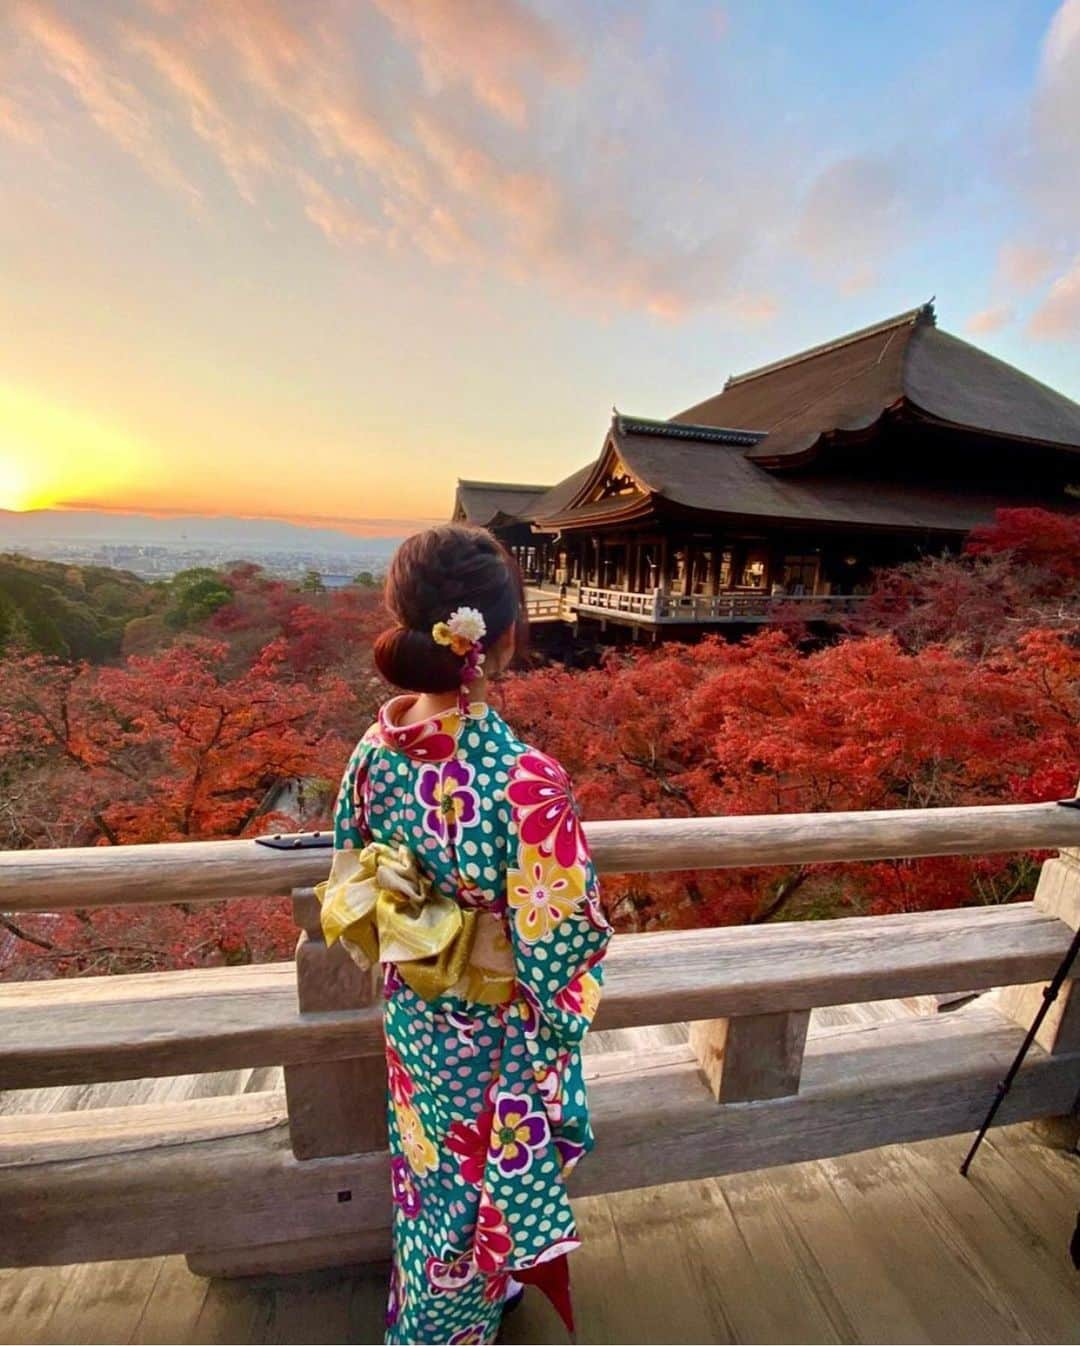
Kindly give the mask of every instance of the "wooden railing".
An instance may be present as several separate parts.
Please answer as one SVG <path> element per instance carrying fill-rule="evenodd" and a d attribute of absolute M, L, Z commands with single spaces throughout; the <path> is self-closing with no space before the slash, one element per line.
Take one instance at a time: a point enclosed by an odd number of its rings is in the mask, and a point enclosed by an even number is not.
<path fill-rule="evenodd" d="M 285 1069 L 285 1092 L 0 1118 L 0 1264 L 58 1263 L 185 1252 L 193 1269 L 210 1275 L 288 1269 L 382 1256 L 388 1235 L 389 1212 L 380 1003 L 373 979 L 323 942 L 310 886 L 327 872 L 325 850 L 275 851 L 240 841 L 0 854 L 0 912 L 292 893 L 301 934 L 295 963 L 0 986 L 0 1089 L 24 1089 L 281 1064 Z M 1033 903 L 836 921 L 619 936 L 613 941 L 597 1028 L 690 1021 L 689 1045 L 586 1057 L 599 1149 L 572 1179 L 576 1193 L 600 1192 L 818 1157 L 975 1127 L 1039 994 L 1037 985 L 1055 970 L 1080 919 L 1080 849 L 1066 849 L 1044 865 Z M 587 832 L 602 873 L 1080 847 L 1080 810 L 1047 804 L 897 812 L 592 823 Z M 1070 1113 L 1076 1101 L 1080 1063 L 1080 998 L 1069 984 L 999 1115 L 999 1122 Z M 821 1005 L 1006 986 L 998 1007 L 821 1033 L 807 1041 L 808 1012 Z"/>
<path fill-rule="evenodd" d="M 650 624 L 763 622 L 773 620 L 784 611 L 802 613 L 810 621 L 834 621 L 855 611 L 864 598 L 856 595 L 776 595 L 752 592 L 730 592 L 713 595 L 683 595 L 662 589 L 634 592 L 585 586 L 581 588 L 575 607 L 591 612 L 627 614 Z"/>
<path fill-rule="evenodd" d="M 581 586 L 576 603 L 576 608 L 602 612 L 615 612 L 635 615 L 651 622 L 660 620 L 662 603 L 661 590 L 655 590 L 643 593 L 623 590 L 612 590 L 588 586 Z"/>
<path fill-rule="evenodd" d="M 566 619 L 569 615 L 565 603 L 558 594 L 552 594 L 530 589 L 526 598 L 526 614 L 530 622 L 540 622 Z"/>
<path fill-rule="evenodd" d="M 834 621 L 855 611 L 863 598 L 855 595 L 776 595 L 757 593 L 727 593 L 713 596 L 664 594 L 660 610 L 660 620 L 672 622 L 762 622 L 773 620 L 783 611 L 800 614 L 807 620 Z"/>

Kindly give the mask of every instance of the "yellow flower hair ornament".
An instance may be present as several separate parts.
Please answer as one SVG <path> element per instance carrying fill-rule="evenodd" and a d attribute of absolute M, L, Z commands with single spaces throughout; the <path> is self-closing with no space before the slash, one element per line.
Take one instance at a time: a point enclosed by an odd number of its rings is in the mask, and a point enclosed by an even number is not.
<path fill-rule="evenodd" d="M 469 700 L 469 685 L 480 679 L 485 658 L 482 644 L 486 631 L 486 624 L 483 614 L 476 608 L 462 606 L 455 610 L 445 622 L 436 622 L 432 628 L 431 635 L 435 643 L 450 648 L 453 653 L 464 660 L 460 701 L 463 712 L 467 711 Z"/>

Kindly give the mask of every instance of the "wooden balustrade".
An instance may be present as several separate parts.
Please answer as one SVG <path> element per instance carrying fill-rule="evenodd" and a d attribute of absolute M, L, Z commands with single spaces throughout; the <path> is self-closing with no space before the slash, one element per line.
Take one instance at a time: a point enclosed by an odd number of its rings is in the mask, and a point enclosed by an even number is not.
<path fill-rule="evenodd" d="M 609 872 L 1064 848 L 1044 866 L 1034 903 L 812 923 L 625 935 L 613 940 L 597 1028 L 690 1021 L 686 1046 L 586 1058 L 599 1149 L 573 1178 L 574 1191 L 590 1193 L 806 1159 L 974 1128 L 1020 1040 L 1044 982 L 1057 967 L 1080 920 L 1080 811 L 1052 804 L 883 813 L 597 823 L 587 829 L 601 868 Z M 323 943 L 311 893 L 297 890 L 293 907 L 300 930 L 296 963 L 0 986 L 0 1090 L 276 1064 L 285 1065 L 285 1092 L 0 1119 L 0 1264 L 23 1265 L 186 1252 L 193 1269 L 210 1275 L 291 1269 L 384 1255 L 389 1219 L 381 1018 L 373 979 Z M 35 910 L 113 902 L 155 902 L 300 889 L 326 872 L 327 852 L 267 850 L 245 841 L 0 855 L 0 910 Z M 997 1120 L 1005 1122 L 1071 1113 L 1080 1063 L 1080 998 L 1069 983 Z M 810 1011 L 822 1005 L 1005 986 L 1000 1010 L 979 1004 L 958 1013 L 806 1035 Z"/>
<path fill-rule="evenodd" d="M 803 614 L 806 621 L 835 621 L 855 611 L 864 598 L 859 595 L 802 595 L 774 594 L 755 591 L 729 591 L 716 594 L 683 594 L 659 588 L 644 592 L 582 586 L 573 606 L 592 613 L 630 616 L 650 625 L 670 624 L 755 623 L 773 620 L 784 611 Z"/>

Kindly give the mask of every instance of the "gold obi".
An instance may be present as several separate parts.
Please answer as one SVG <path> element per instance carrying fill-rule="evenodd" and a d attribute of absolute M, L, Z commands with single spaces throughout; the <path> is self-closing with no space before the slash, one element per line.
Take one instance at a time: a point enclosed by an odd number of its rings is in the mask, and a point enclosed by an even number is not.
<path fill-rule="evenodd" d="M 419 872 L 414 855 L 405 845 L 394 847 L 375 842 L 360 850 L 335 850 L 330 877 L 314 889 L 321 905 L 321 922 L 327 946 L 339 939 L 353 960 L 366 969 L 376 961 L 394 964 L 406 985 L 428 1001 L 450 991 L 472 1001 L 490 1005 L 506 1003 L 514 996 L 514 960 L 502 917 L 493 913 L 461 908 L 456 901 L 435 891 L 430 881 Z"/>

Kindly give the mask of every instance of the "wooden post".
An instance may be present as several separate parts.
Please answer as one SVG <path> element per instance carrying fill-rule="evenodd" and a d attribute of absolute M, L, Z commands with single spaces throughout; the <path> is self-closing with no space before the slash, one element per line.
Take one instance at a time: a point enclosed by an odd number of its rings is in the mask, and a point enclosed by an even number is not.
<path fill-rule="evenodd" d="M 313 1062 L 284 1066 L 285 1083 L 292 1150 L 297 1159 L 321 1158 L 383 1149 L 387 1143 L 385 1058 L 381 1055 L 330 1062 Z M 296 951 L 297 988 L 300 1014 L 364 1007 L 373 1003 L 381 992 L 381 966 L 362 972 L 339 944 L 328 948 L 323 940 L 317 900 L 311 890 L 296 890 L 293 900 L 294 917 L 302 928 Z"/>
<path fill-rule="evenodd" d="M 1080 849 L 1066 849 L 1043 864 L 1034 898 L 1035 907 L 1055 917 L 1074 930 L 1080 927 Z M 1050 1054 L 1080 1050 L 1080 983 L 1074 978 L 1065 982 L 1036 1035 L 1036 1043 Z M 1030 1025 L 1041 1004 L 1046 983 L 1006 987 L 999 994 L 1000 1009 L 1024 1028 Z M 1071 1114 L 1044 1118 L 1032 1124 L 1042 1139 L 1055 1148 L 1075 1149 L 1080 1141 L 1080 1099 Z"/>
<path fill-rule="evenodd" d="M 780 1098 L 798 1093 L 803 1055 L 809 1020 L 809 1011 L 772 1013 L 716 1020 L 693 1021 L 689 1025 L 689 1041 L 712 1094 L 721 1103 Z"/>
<path fill-rule="evenodd" d="M 1043 864 L 1034 898 L 1035 907 L 1055 917 L 1075 931 L 1080 925 L 1080 849 L 1063 851 Z M 1076 979 L 1065 983 L 1036 1035 L 1036 1042 L 1046 1051 L 1056 1053 L 1080 1050 L 1080 993 Z M 1000 1004 L 1003 1012 L 1026 1028 L 1030 1024 L 1041 1002 L 1045 983 L 1004 988 L 1000 995 Z"/>

